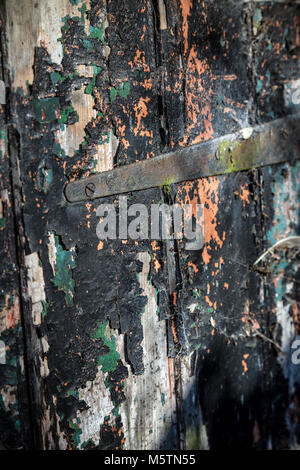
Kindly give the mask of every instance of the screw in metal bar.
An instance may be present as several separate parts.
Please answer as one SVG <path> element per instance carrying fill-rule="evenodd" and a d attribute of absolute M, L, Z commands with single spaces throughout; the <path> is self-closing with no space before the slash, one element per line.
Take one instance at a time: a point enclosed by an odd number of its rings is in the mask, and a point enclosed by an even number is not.
<path fill-rule="evenodd" d="M 88 183 L 85 188 L 85 193 L 88 198 L 94 197 L 93 196 L 94 194 L 96 189 L 94 183 Z"/>

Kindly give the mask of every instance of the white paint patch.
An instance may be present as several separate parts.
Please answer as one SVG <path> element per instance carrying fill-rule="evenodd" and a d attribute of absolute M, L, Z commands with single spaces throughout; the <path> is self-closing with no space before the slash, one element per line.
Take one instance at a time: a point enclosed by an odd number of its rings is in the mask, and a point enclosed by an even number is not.
<path fill-rule="evenodd" d="M 48 366 L 47 357 L 41 358 L 43 357 L 39 357 L 40 363 L 40 374 L 42 378 L 46 378 L 49 374 L 50 372 Z"/>
<path fill-rule="evenodd" d="M 77 66 L 77 70 L 78 74 L 82 77 L 89 78 L 93 78 L 94 72 L 94 66 L 88 66 L 84 64 L 81 64 Z"/>
<path fill-rule="evenodd" d="M 246 127 L 248 128 L 244 128 L 240 130 L 240 135 L 241 133 L 242 138 L 246 140 L 250 138 L 253 133 L 253 128 L 251 127 Z"/>
<path fill-rule="evenodd" d="M 25 256 L 25 265 L 27 269 L 28 290 L 28 294 L 33 304 L 44 301 L 46 300 L 45 295 L 45 285 L 42 266 L 41 268 L 40 263 L 39 257 L 37 252 Z"/>
<path fill-rule="evenodd" d="M 55 240 L 55 237 L 53 233 L 49 233 L 48 236 L 48 253 L 49 261 L 51 265 L 53 274 L 55 277 L 56 258 L 57 252 Z"/>
<path fill-rule="evenodd" d="M 46 300 L 45 291 L 45 285 L 43 271 L 42 267 L 40 265 L 40 260 L 37 252 L 26 256 L 25 259 L 25 265 L 27 269 L 27 278 L 28 294 L 31 300 L 32 304 L 32 320 L 34 325 L 37 326 L 41 325 L 42 321 L 43 302 L 47 301 Z"/>
<path fill-rule="evenodd" d="M 95 380 L 91 382 L 87 382 L 86 387 L 79 390 L 79 400 L 85 401 L 89 409 L 77 413 L 77 416 L 80 420 L 80 427 L 81 431 L 80 438 L 80 447 L 85 443 L 91 439 L 95 445 L 98 445 L 100 441 L 100 429 L 104 422 L 106 416 L 111 416 L 112 410 L 114 409 L 114 405 L 111 400 L 109 388 L 106 387 L 105 382 L 106 374 L 102 372 L 102 367 L 99 367 Z"/>
<path fill-rule="evenodd" d="M 194 313 L 198 306 L 198 303 L 194 303 L 190 305 L 189 305 L 188 309 L 189 309 L 191 313 Z"/>
<path fill-rule="evenodd" d="M 42 317 L 43 305 L 41 302 L 38 302 L 32 305 L 32 315 L 33 323 L 36 327 L 37 326 L 41 325 L 42 321 Z"/>
<path fill-rule="evenodd" d="M 94 108 L 94 98 L 90 95 L 85 93 L 85 87 L 83 87 L 79 90 L 74 91 L 71 97 L 71 101 L 74 109 L 78 115 L 78 121 L 71 125 L 64 125 L 63 130 L 61 129 L 55 132 L 56 140 L 64 150 L 66 154 L 70 157 L 74 156 L 75 151 L 79 150 L 80 145 L 84 142 L 85 132 L 85 128 L 90 121 L 94 118 L 96 118 L 96 111 Z"/>
<path fill-rule="evenodd" d="M 43 337 L 41 340 L 42 350 L 45 355 L 49 350 L 50 347 L 47 340 L 47 337 Z"/>
<path fill-rule="evenodd" d="M 290 358 L 289 352 L 291 347 L 291 344 L 295 336 L 295 330 L 292 316 L 290 314 L 291 306 L 291 302 L 283 302 L 282 299 L 277 299 L 276 306 L 276 312 L 277 320 L 280 325 L 282 330 L 281 339 L 281 347 L 283 351 L 283 354 L 279 354 L 279 359 L 283 367 L 284 372 L 287 373 L 289 368 L 289 364 Z M 291 293 L 293 289 L 293 283 L 289 283 L 286 287 L 286 294 Z"/>
<path fill-rule="evenodd" d="M 0 215 L 2 218 L 4 214 L 3 211 L 3 204 L 5 204 L 9 207 L 11 207 L 10 201 L 9 199 L 8 190 L 6 189 L 4 189 L 1 193 L 0 207 L 2 207 Z M 1 145 L 1 148 L 4 149 L 4 146 Z"/>
<path fill-rule="evenodd" d="M 4 388 L 0 389 L 0 395 L 2 398 L 6 412 L 7 411 L 13 412 L 14 416 L 16 413 L 14 410 L 14 405 L 16 405 L 17 401 L 17 388 L 16 386 L 6 385 Z"/>
<path fill-rule="evenodd" d="M 5 365 L 6 363 L 6 347 L 5 343 L 1 340 L 0 341 L 0 363 L 1 365 Z"/>
<path fill-rule="evenodd" d="M 113 132 L 109 132 L 108 138 L 108 142 L 97 146 L 96 162 L 95 170 L 100 173 L 106 171 L 113 169 L 114 158 L 117 151 L 119 145 L 119 141 Z"/>
<path fill-rule="evenodd" d="M 135 377 L 129 369 L 129 376 L 125 383 L 126 402 L 121 404 L 120 410 L 125 438 L 125 448 L 130 450 L 157 449 L 172 427 L 175 417 L 176 406 L 174 392 L 174 382 L 171 369 L 169 374 L 169 363 L 167 355 L 167 349 L 166 326 L 165 321 L 159 321 L 157 313 L 157 302 L 154 288 L 148 278 L 151 258 L 148 252 L 138 254 L 138 258 L 143 264 L 142 272 L 139 276 L 140 286 L 148 299 L 147 305 L 141 319 L 143 328 L 143 357 L 145 372 L 141 375 Z"/>
<path fill-rule="evenodd" d="M 13 85 L 15 89 L 21 87 L 25 92 L 28 84 L 33 84 L 34 74 L 33 68 L 35 47 L 45 46 L 53 62 L 57 64 L 61 64 L 63 56 L 62 44 L 58 40 L 61 36 L 61 29 L 63 25 L 63 18 L 67 16 L 81 16 L 79 9 L 80 5 L 72 5 L 69 0 L 34 1 L 32 0 L 9 0 L 7 10 L 7 30 L 10 66 L 13 71 Z M 89 35 L 89 22 L 87 16 L 85 19 L 85 30 Z M 90 0 L 86 0 L 87 11 L 90 7 Z"/>
<path fill-rule="evenodd" d="M 166 30 L 167 28 L 167 24 L 166 9 L 164 0 L 159 0 L 159 6 L 160 24 L 160 29 L 162 30 Z"/>
<path fill-rule="evenodd" d="M 1 105 L 5 105 L 6 103 L 6 89 L 4 81 L 0 80 L 0 103 Z"/>

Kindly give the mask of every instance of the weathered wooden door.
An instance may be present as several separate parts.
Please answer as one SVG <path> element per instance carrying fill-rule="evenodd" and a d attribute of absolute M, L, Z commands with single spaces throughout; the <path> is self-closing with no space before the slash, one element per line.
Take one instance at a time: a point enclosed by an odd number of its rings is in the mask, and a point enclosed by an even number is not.
<path fill-rule="evenodd" d="M 299 110 L 300 2 L 210 0 L 2 0 L 1 27 L 2 79 L 6 88 L 1 95 L 0 214 L 1 268 L 0 317 L 0 441 L 3 448 L 84 449 L 148 449 L 293 448 L 299 443 L 299 366 L 291 359 L 299 330 L 299 256 L 287 247 L 254 266 L 259 256 L 277 241 L 300 234 L 299 191 L 299 144 L 297 128 L 283 125 L 281 137 L 293 161 L 235 173 L 229 144 L 225 141 L 211 158 L 227 159 L 227 175 L 211 176 L 176 184 L 167 180 L 163 186 L 127 194 L 129 204 L 184 204 L 201 204 L 204 208 L 204 245 L 201 250 L 188 251 L 182 241 L 146 240 L 99 240 L 96 234 L 98 199 L 69 203 L 64 196 L 64 184 L 158 155 L 234 133 L 234 139 L 247 141 L 256 130 L 252 127 L 294 114 L 295 124 Z M 104 203 L 117 205 L 117 195 L 104 198 Z M 234 156 L 243 162 L 244 153 L 235 148 Z"/>

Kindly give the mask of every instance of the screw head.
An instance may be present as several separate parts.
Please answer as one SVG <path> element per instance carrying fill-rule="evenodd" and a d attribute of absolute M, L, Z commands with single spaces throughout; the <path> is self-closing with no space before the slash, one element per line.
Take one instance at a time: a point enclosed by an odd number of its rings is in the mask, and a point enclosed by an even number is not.
<path fill-rule="evenodd" d="M 94 197 L 93 196 L 94 194 L 96 189 L 94 183 L 88 183 L 85 188 L 85 193 L 88 198 Z"/>

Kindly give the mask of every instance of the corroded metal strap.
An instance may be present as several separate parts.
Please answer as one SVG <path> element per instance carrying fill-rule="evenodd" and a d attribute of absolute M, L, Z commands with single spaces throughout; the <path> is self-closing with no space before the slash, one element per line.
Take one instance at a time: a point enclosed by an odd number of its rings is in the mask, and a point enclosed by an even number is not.
<path fill-rule="evenodd" d="M 136 163 L 124 166 L 67 184 L 65 190 L 66 199 L 73 203 L 119 194 L 142 190 L 200 178 L 237 172 L 295 160 L 300 158 L 300 114 L 296 114 L 261 126 L 243 131 L 238 139 L 236 135 L 230 135 L 207 142 L 180 149 L 170 153 Z"/>

